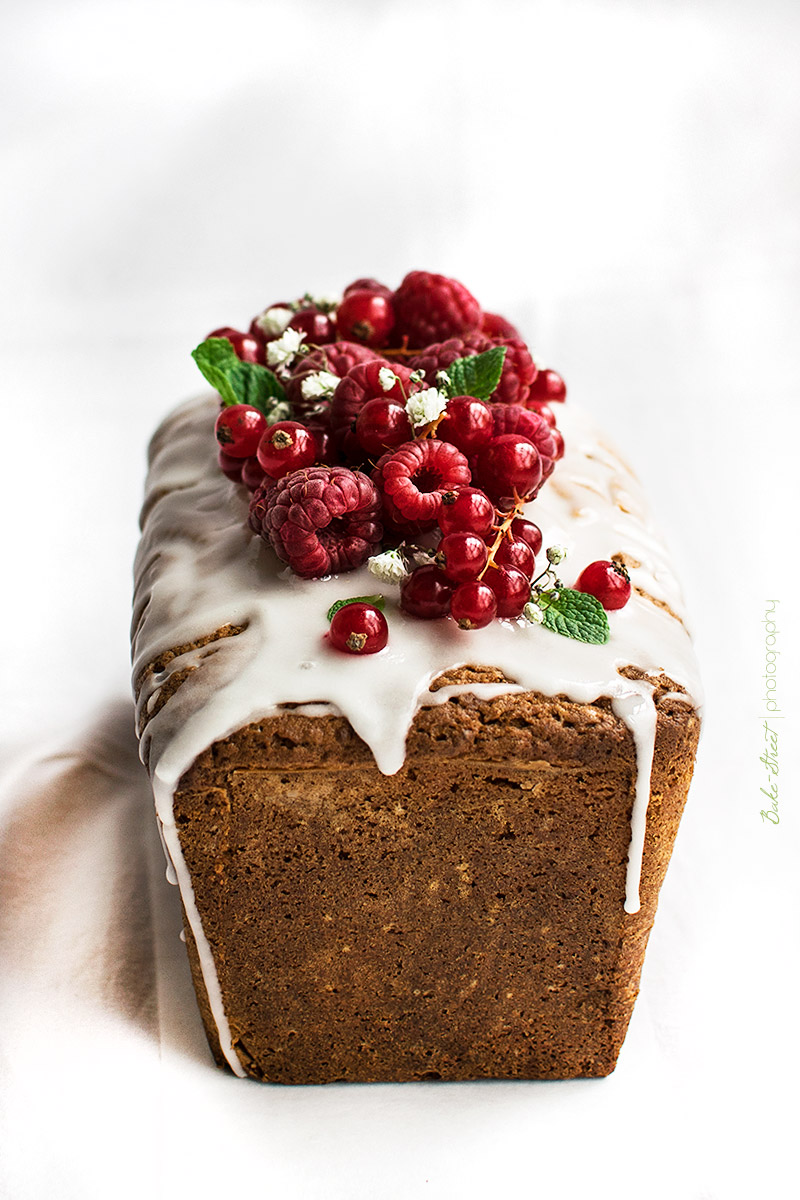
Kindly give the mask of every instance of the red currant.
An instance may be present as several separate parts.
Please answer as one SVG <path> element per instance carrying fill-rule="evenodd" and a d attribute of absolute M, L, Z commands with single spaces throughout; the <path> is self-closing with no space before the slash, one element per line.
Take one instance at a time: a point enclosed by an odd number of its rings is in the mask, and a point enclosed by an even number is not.
<path fill-rule="evenodd" d="M 453 584 L 441 569 L 431 564 L 416 568 L 401 584 L 400 606 L 402 610 L 413 616 L 424 619 L 431 619 L 445 616 L 449 611 L 451 598 L 453 591 Z"/>
<path fill-rule="evenodd" d="M 493 590 L 485 582 L 469 581 L 460 584 L 453 593 L 451 601 L 450 614 L 456 621 L 460 628 L 468 630 L 482 628 L 491 623 L 497 613 L 497 602 Z"/>
<path fill-rule="evenodd" d="M 375 348 L 385 347 L 388 343 L 395 321 L 391 298 L 378 292 L 367 290 L 352 290 L 345 295 L 337 310 L 337 326 L 340 338 L 351 340 Z"/>
<path fill-rule="evenodd" d="M 491 530 L 495 520 L 495 511 L 494 506 L 486 494 L 478 489 L 470 487 L 464 487 L 455 492 L 444 493 L 438 516 L 438 524 L 444 534 L 460 531 L 475 533 L 482 537 L 487 536 Z"/>
<path fill-rule="evenodd" d="M 330 642 L 337 650 L 354 654 L 371 654 L 382 650 L 388 642 L 388 625 L 383 613 L 372 605 L 362 602 L 353 602 L 338 609 L 331 621 L 329 633 Z"/>
<path fill-rule="evenodd" d="M 229 456 L 225 451 L 221 450 L 218 453 L 218 465 L 227 478 L 234 482 L 241 482 L 243 465 L 242 459 Z"/>
<path fill-rule="evenodd" d="M 338 452 L 329 425 L 324 419 L 324 414 L 314 419 L 309 419 L 307 427 L 314 437 L 317 449 L 316 463 L 328 465 L 336 465 L 340 462 Z"/>
<path fill-rule="evenodd" d="M 255 491 L 265 480 L 265 474 L 256 456 L 255 455 L 243 461 L 241 472 L 241 482 L 251 491 Z"/>
<path fill-rule="evenodd" d="M 317 459 L 317 444 L 312 432 L 305 426 L 293 421 L 281 421 L 266 429 L 259 443 L 257 450 L 258 461 L 267 475 L 274 479 L 279 479 L 288 473 L 313 464 Z"/>
<path fill-rule="evenodd" d="M 542 473 L 541 459 L 535 446 L 525 437 L 515 434 L 504 434 L 492 439 L 479 453 L 475 472 L 476 480 L 492 500 L 498 501 L 515 496 L 525 497 L 533 494 L 541 481 Z"/>
<path fill-rule="evenodd" d="M 380 294 L 388 298 L 392 296 L 392 289 L 373 278 L 359 278 L 344 289 L 343 297 L 347 297 L 354 292 L 359 291 L 363 291 Z"/>
<path fill-rule="evenodd" d="M 565 446 L 563 437 L 560 431 L 554 426 L 552 429 L 552 436 L 556 444 L 556 461 L 562 458 L 564 454 Z"/>
<path fill-rule="evenodd" d="M 296 313 L 289 323 L 289 327 L 306 334 L 306 342 L 310 345 L 318 345 L 327 344 L 336 340 L 336 328 L 334 323 L 328 315 L 314 308 L 305 308 Z"/>
<path fill-rule="evenodd" d="M 535 567 L 535 556 L 529 544 L 523 540 L 510 540 L 504 537 L 494 556 L 494 561 L 497 565 L 505 567 L 513 567 L 521 571 L 528 579 L 532 578 Z"/>
<path fill-rule="evenodd" d="M 518 617 L 531 597 L 531 587 L 530 580 L 523 572 L 512 566 L 492 567 L 487 568 L 482 581 L 490 587 L 496 599 L 497 615 L 501 617 Z"/>
<path fill-rule="evenodd" d="M 488 549 L 482 537 L 470 532 L 453 532 L 444 536 L 438 547 L 437 558 L 449 579 L 458 582 L 476 579 L 484 569 L 488 560 Z"/>
<path fill-rule="evenodd" d="M 536 412 L 543 417 L 551 428 L 556 426 L 556 418 L 554 413 L 547 403 L 527 399 L 525 406 L 532 411 Z"/>
<path fill-rule="evenodd" d="M 216 419 L 215 426 L 215 435 L 220 447 L 229 457 L 243 459 L 255 454 L 262 435 L 266 427 L 266 418 L 257 408 L 244 404 L 235 404 L 222 409 Z"/>
<path fill-rule="evenodd" d="M 223 327 L 208 334 L 208 338 L 225 338 L 230 342 L 235 352 L 241 361 L 255 363 L 263 362 L 263 343 L 258 339 L 250 334 L 239 331 L 231 327 Z"/>
<path fill-rule="evenodd" d="M 493 432 L 492 410 L 488 404 L 469 396 L 457 396 L 449 400 L 444 416 L 437 426 L 437 437 L 451 443 L 468 455 L 472 454 L 489 441 Z"/>
<path fill-rule="evenodd" d="M 632 590 L 628 573 L 622 562 L 599 560 L 588 565 L 582 572 L 574 586 L 575 590 L 595 596 L 606 610 L 616 610 L 622 608 L 628 602 Z"/>
<path fill-rule="evenodd" d="M 521 517 L 516 517 L 510 525 L 510 530 L 515 540 L 521 540 L 527 543 L 536 557 L 540 552 L 543 542 L 543 536 L 541 530 L 536 524 Z"/>
<path fill-rule="evenodd" d="M 413 438 L 413 430 L 404 406 L 396 400 L 376 398 L 367 402 L 357 415 L 355 429 L 356 436 L 360 444 L 368 454 L 380 456 L 388 449 L 396 447 Z"/>
<path fill-rule="evenodd" d="M 539 370 L 534 380 L 530 386 L 529 401 L 539 401 L 547 403 L 562 402 L 566 399 L 566 386 L 561 376 L 553 370 L 549 369 Z"/>

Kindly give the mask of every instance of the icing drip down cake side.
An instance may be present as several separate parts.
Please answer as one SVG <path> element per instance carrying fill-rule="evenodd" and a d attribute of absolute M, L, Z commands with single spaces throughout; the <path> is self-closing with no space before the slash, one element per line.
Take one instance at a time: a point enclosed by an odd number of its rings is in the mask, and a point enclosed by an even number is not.
<path fill-rule="evenodd" d="M 634 591 L 605 646 L 568 640 L 541 626 L 507 620 L 467 633 L 448 621 L 420 621 L 393 608 L 388 650 L 364 660 L 338 654 L 324 643 L 327 607 L 338 597 L 374 592 L 376 580 L 362 568 L 343 579 L 297 580 L 245 526 L 248 495 L 219 472 L 210 431 L 219 402 L 210 397 L 185 406 L 167 420 L 153 440 L 136 575 L 134 669 L 143 757 L 151 773 L 164 843 L 179 882 L 192 970 L 208 1038 L 218 1062 L 255 1078 L 283 1082 L 593 1076 L 612 1071 L 631 1015 L 649 931 L 690 781 L 699 729 L 699 681 L 675 581 L 632 474 L 573 407 L 562 418 L 568 451 L 534 504 L 546 541 L 566 545 L 577 564 L 614 552 L 627 561 Z"/>
<path fill-rule="evenodd" d="M 135 574 L 133 672 L 141 755 L 149 770 L 170 876 L 180 889 L 186 942 L 202 1017 L 216 1062 L 241 1076 L 280 1083 L 598 1076 L 612 1072 L 632 1013 L 648 936 L 692 775 L 700 725 L 700 685 L 679 586 L 632 472 L 567 397 L 562 376 L 536 364 L 518 331 L 451 278 L 412 270 L 394 291 L 373 279 L 356 280 L 336 303 L 305 296 L 264 309 L 245 332 L 219 328 L 192 355 L 215 393 L 184 405 L 166 419 L 153 438 Z"/>

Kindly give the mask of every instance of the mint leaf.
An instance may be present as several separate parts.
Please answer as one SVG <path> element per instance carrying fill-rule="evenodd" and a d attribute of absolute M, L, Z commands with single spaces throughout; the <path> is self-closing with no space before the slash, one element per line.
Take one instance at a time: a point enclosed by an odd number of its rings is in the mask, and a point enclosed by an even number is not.
<path fill-rule="evenodd" d="M 227 338 L 208 338 L 192 352 L 192 356 L 208 383 L 219 392 L 224 406 L 247 404 L 257 408 L 268 418 L 278 403 L 285 403 L 285 392 L 283 386 L 271 370 L 259 364 L 241 362 Z"/>
<path fill-rule="evenodd" d="M 567 588 L 560 588 L 555 599 L 553 592 L 543 592 L 540 601 L 544 616 L 543 623 L 545 627 L 564 636 L 587 643 L 604 644 L 609 640 L 610 632 L 606 612 L 600 603 L 594 596 Z"/>
<path fill-rule="evenodd" d="M 383 595 L 379 594 L 360 596 L 343 599 L 336 601 L 329 609 L 327 613 L 327 619 L 330 621 L 336 613 L 342 608 L 350 604 L 359 602 L 369 604 L 378 609 L 383 611 L 385 607 L 385 599 Z"/>
<path fill-rule="evenodd" d="M 503 346 L 496 346 L 480 354 L 455 360 L 445 371 L 451 381 L 446 390 L 448 396 L 467 395 L 485 401 L 489 399 L 499 383 L 507 348 Z"/>

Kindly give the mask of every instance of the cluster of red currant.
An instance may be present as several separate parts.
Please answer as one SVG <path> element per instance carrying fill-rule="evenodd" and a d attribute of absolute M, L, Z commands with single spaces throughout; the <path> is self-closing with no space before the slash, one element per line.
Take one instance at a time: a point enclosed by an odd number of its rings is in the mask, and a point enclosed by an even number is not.
<path fill-rule="evenodd" d="M 542 532 L 521 514 L 553 470 L 565 447 L 550 403 L 564 401 L 567 392 L 557 372 L 538 369 L 518 332 L 503 317 L 485 312 L 460 282 L 420 271 L 410 273 L 395 292 L 370 278 L 349 285 L 338 307 L 309 298 L 271 305 L 255 318 L 247 333 L 229 328 L 215 330 L 195 352 L 195 360 L 224 399 L 215 427 L 222 471 L 251 490 L 250 525 L 298 575 L 310 578 L 355 568 L 370 559 L 379 577 L 388 546 L 395 581 L 402 579 L 400 607 L 417 618 L 451 616 L 465 629 L 481 628 L 497 617 L 519 617 L 531 599 L 536 557 L 542 547 Z M 356 604 L 336 622 L 358 637 L 346 650 L 362 653 L 381 648 L 375 606 Z M 355 620 L 369 625 L 368 635 L 349 627 Z"/>

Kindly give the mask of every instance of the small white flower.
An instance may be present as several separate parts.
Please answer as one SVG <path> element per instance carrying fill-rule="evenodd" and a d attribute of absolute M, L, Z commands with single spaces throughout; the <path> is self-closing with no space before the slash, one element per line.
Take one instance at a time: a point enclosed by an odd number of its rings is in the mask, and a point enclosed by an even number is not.
<path fill-rule="evenodd" d="M 301 392 L 304 399 L 311 400 L 331 396 L 340 382 L 340 378 L 332 373 L 324 370 L 311 373 L 304 378 L 301 385 Z"/>
<path fill-rule="evenodd" d="M 543 611 L 539 605 L 532 601 L 523 608 L 523 616 L 530 622 L 534 624 L 542 624 L 544 617 Z"/>
<path fill-rule="evenodd" d="M 417 393 L 410 397 L 406 404 L 406 411 L 414 429 L 430 424 L 445 412 L 448 399 L 443 392 L 435 388 L 428 388 Z"/>
<path fill-rule="evenodd" d="M 392 583 L 398 583 L 405 579 L 409 573 L 398 550 L 389 550 L 369 558 L 367 566 L 370 572 L 383 582 Z"/>
<path fill-rule="evenodd" d="M 286 401 L 278 401 L 270 410 L 266 416 L 267 425 L 271 426 L 281 421 L 287 420 L 291 419 L 292 415 L 291 407 Z"/>
<path fill-rule="evenodd" d="M 547 549 L 546 554 L 548 562 L 554 565 L 558 564 L 566 558 L 567 552 L 565 548 L 561 546 L 553 546 Z"/>
<path fill-rule="evenodd" d="M 287 328 L 280 338 L 267 344 L 267 360 L 269 365 L 275 367 L 287 366 L 296 356 L 302 342 L 306 336 L 304 332 L 291 328 Z"/>
<path fill-rule="evenodd" d="M 436 374 L 436 380 L 441 388 L 447 388 L 452 385 L 452 381 L 446 370 L 439 370 Z"/>
<path fill-rule="evenodd" d="M 262 312 L 255 320 L 257 327 L 269 338 L 279 337 L 287 327 L 294 314 L 291 309 L 280 306 L 274 306 Z"/>
<path fill-rule="evenodd" d="M 384 367 L 379 370 L 378 378 L 381 387 L 384 392 L 388 392 L 394 387 L 398 380 L 397 376 L 389 367 Z"/>

